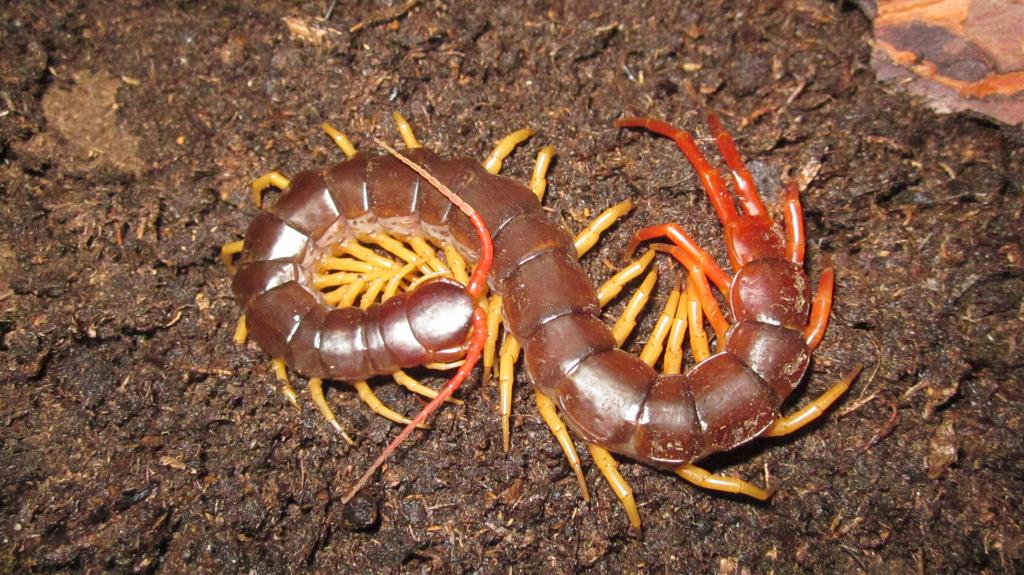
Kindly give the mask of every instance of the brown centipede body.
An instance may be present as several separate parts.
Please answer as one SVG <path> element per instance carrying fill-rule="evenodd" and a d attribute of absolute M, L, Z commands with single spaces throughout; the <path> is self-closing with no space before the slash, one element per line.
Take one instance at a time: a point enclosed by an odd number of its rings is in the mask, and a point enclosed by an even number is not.
<path fill-rule="evenodd" d="M 322 171 L 302 172 L 290 182 L 277 202 L 251 222 L 232 287 L 253 339 L 272 357 L 281 358 L 296 372 L 310 377 L 355 380 L 433 361 L 448 361 L 464 354 L 471 330 L 477 357 L 486 325 L 477 306 L 484 275 L 493 293 L 503 297 L 503 324 L 524 352 L 526 370 L 542 404 L 551 401 L 570 429 L 585 442 L 636 526 L 640 523 L 631 491 L 618 474 L 608 451 L 675 473 L 702 486 L 766 498 L 768 493 L 745 482 L 709 474 L 691 463 L 759 436 L 789 433 L 818 415 L 848 387 L 852 375 L 794 416 L 781 417 L 778 409 L 801 380 L 827 322 L 831 305 L 832 271 L 824 274 L 813 304 L 803 267 L 803 228 L 797 191 L 790 187 L 785 200 L 786 232 L 783 236 L 769 218 L 728 134 L 713 115 L 710 120 L 720 150 L 733 174 L 744 215 L 738 213 L 720 178 L 685 132 L 651 119 L 625 119 L 617 127 L 642 127 L 673 138 L 696 169 L 724 226 L 735 277 L 731 278 L 680 228 L 672 224 L 646 228 L 635 234 L 629 252 L 644 240 L 666 235 L 676 245 L 655 247 L 672 254 L 688 270 L 688 308 L 675 315 L 689 321 L 696 365 L 686 373 L 658 374 L 651 358 L 629 354 L 618 347 L 622 338 L 600 320 L 601 303 L 579 261 L 573 238 L 543 212 L 533 189 L 495 174 L 473 159 L 447 159 L 417 146 L 405 152 L 417 172 L 396 155 L 375 156 L 352 151 L 348 160 Z M 312 265 L 331 245 L 382 230 L 401 236 L 419 235 L 453 244 L 478 262 L 475 288 L 440 279 L 366 309 L 332 307 L 311 285 Z M 414 419 L 357 484 L 351 497 L 389 453 L 458 386 L 456 382 Z M 476 221 L 425 179 L 429 174 L 477 212 Z M 702 350 L 702 312 L 716 332 L 717 354 Z M 729 326 L 711 293 L 708 278 L 727 298 L 734 323 Z M 486 233 L 488 229 L 494 256 L 489 275 L 482 264 Z M 476 357 L 459 369 L 463 379 Z"/>
<path fill-rule="evenodd" d="M 304 376 L 346 380 L 357 380 L 435 361 L 449 361 L 462 357 L 474 307 L 472 299 L 462 285 L 443 280 L 429 282 L 364 311 L 357 307 L 334 308 L 323 301 L 310 282 L 312 266 L 328 247 L 346 238 L 383 229 L 393 233 L 411 233 L 433 229 L 434 234 L 480 248 L 470 219 L 453 217 L 453 203 L 434 190 L 393 156 L 366 157 L 362 154 L 323 172 L 307 171 L 295 176 L 283 197 L 251 223 L 244 239 L 245 247 L 232 285 L 236 300 L 245 311 L 250 337 L 272 357 L 283 357 L 290 368 Z M 425 163 L 434 156 L 424 150 L 409 152 L 413 160 Z"/>

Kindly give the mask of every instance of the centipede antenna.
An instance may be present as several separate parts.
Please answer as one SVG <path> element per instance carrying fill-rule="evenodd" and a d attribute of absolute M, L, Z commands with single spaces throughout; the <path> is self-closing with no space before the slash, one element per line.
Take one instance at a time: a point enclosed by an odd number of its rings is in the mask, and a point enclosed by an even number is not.
<path fill-rule="evenodd" d="M 403 155 L 379 139 L 375 139 L 376 143 L 416 172 L 431 184 L 468 217 L 476 230 L 481 244 L 479 258 L 474 269 L 466 288 L 467 292 L 474 300 L 478 300 L 484 293 L 487 278 L 493 259 L 493 246 L 490 233 L 478 212 L 471 206 L 437 179 L 421 166 Z"/>
<path fill-rule="evenodd" d="M 472 335 L 464 362 L 455 374 L 438 393 L 406 426 L 391 442 L 372 464 L 343 499 L 341 503 L 347 503 L 365 486 L 376 471 L 402 443 L 446 401 L 450 398 L 474 369 L 481 356 L 487 337 L 487 317 L 484 309 L 478 306 L 474 308 L 472 324 Z M 479 258 L 465 290 L 474 301 L 479 301 L 486 288 L 486 281 L 493 259 L 493 248 L 490 233 L 481 216 L 466 202 L 430 174 L 426 169 L 407 158 L 380 140 L 376 140 L 379 145 L 416 172 L 436 188 L 469 218 L 477 231 L 481 245 Z"/>
<path fill-rule="evenodd" d="M 484 338 L 476 337 L 478 333 L 486 334 L 486 314 L 480 307 L 474 309 L 473 324 L 473 330 L 474 334 L 464 363 L 449 382 L 439 391 L 437 396 L 426 405 L 388 446 L 366 471 L 356 484 L 342 500 L 343 504 L 348 503 L 369 481 L 373 474 L 388 458 L 413 432 L 422 423 L 455 392 L 472 371 L 481 355 Z"/>

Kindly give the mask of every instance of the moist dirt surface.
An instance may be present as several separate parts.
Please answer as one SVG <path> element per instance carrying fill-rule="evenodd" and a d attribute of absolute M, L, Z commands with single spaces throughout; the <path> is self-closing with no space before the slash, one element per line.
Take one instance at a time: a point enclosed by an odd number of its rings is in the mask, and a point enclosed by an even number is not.
<path fill-rule="evenodd" d="M 1024 162 L 1021 131 L 965 115 L 937 116 L 897 88 L 877 82 L 870 68 L 870 23 L 847 3 L 814 2 L 468 3 L 281 2 L 7 2 L 0 29 L 0 572 L 331 573 L 800 573 L 1011 573 L 1023 567 L 1022 344 Z M 720 161 L 702 118 L 716 110 L 734 135 L 769 204 L 775 205 L 783 181 L 796 179 L 803 190 L 811 279 L 832 265 L 838 274 L 833 318 L 804 383 L 786 409 L 802 405 L 861 362 L 866 369 L 829 415 L 790 438 L 756 441 L 703 462 L 707 468 L 775 489 L 767 504 L 696 488 L 673 475 L 624 460 L 620 469 L 634 489 L 645 525 L 636 532 L 579 441 L 592 497 L 584 503 L 570 469 L 538 414 L 526 376 L 517 376 L 511 451 L 502 450 L 496 386 L 475 381 L 458 392 L 465 405 L 447 407 L 394 456 L 361 494 L 346 506 L 341 499 L 399 427 L 369 412 L 346 383 L 328 385 L 326 398 L 357 441 L 350 447 L 321 419 L 299 377 L 301 410 L 284 400 L 264 353 L 231 340 L 238 313 L 218 248 L 240 238 L 256 213 L 246 185 L 270 169 L 289 175 L 342 160 L 319 126 L 329 120 L 363 149 L 374 149 L 373 137 L 397 141 L 390 112 L 404 112 L 425 144 L 448 155 L 483 158 L 500 136 L 528 125 L 539 132 L 506 162 L 505 175 L 525 181 L 542 144 L 558 148 L 545 207 L 573 231 L 613 202 L 631 198 L 637 205 L 583 260 L 595 283 L 610 277 L 631 234 L 646 225 L 677 221 L 723 263 L 722 233 L 694 172 L 669 140 L 610 126 L 623 113 L 665 118 L 692 131 L 715 164 Z M 677 266 L 665 258 L 652 308 L 626 346 L 635 352 L 649 333 Z M 424 402 L 383 378 L 373 388 L 388 406 L 411 415 Z M 442 375 L 416 371 L 430 385 L 441 385 Z"/>

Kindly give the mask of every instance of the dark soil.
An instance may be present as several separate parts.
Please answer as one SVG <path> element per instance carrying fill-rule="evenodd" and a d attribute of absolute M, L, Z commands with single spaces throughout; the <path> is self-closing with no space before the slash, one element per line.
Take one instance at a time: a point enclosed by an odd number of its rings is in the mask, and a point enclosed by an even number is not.
<path fill-rule="evenodd" d="M 818 2 L 602 3 L 572 10 L 557 3 L 339 3 L 326 23 L 327 0 L 306 3 L 114 2 L 9 2 L 0 23 L 0 469 L 0 572 L 592 572 L 596 573 L 1015 572 L 1022 568 L 1022 334 L 1024 163 L 1020 132 L 963 115 L 939 116 L 874 78 L 869 66 L 869 22 L 848 5 Z M 499 136 L 528 125 L 540 133 L 507 163 L 508 176 L 526 178 L 540 144 L 559 148 L 546 205 L 573 229 L 614 201 L 632 197 L 638 206 L 585 260 L 596 282 L 607 278 L 631 232 L 645 225 L 676 220 L 724 262 L 720 229 L 692 171 L 669 141 L 610 127 L 622 113 L 652 114 L 689 128 L 711 150 L 701 110 L 720 112 L 771 200 L 786 177 L 803 181 L 812 278 L 831 262 L 839 277 L 832 323 L 795 405 L 820 392 L 860 361 L 867 369 L 832 414 L 789 439 L 761 441 L 705 462 L 709 468 L 778 489 L 769 504 L 711 493 L 639 464 L 622 464 L 641 506 L 645 529 L 635 533 L 582 447 L 594 499 L 584 505 L 574 479 L 536 410 L 525 378 L 517 388 L 512 451 L 502 453 L 495 386 L 472 384 L 460 392 L 467 404 L 444 409 L 352 504 L 339 500 L 398 428 L 367 411 L 344 383 L 329 388 L 328 398 L 359 441 L 353 448 L 340 441 L 307 400 L 299 412 L 282 399 L 263 353 L 230 340 L 237 313 L 217 250 L 240 236 L 257 211 L 248 200 L 247 182 L 273 168 L 288 174 L 338 161 L 339 155 L 318 125 L 329 119 L 366 150 L 374 137 L 396 140 L 389 112 L 402 111 L 434 150 L 482 158 Z M 389 405 L 408 414 L 423 403 L 383 380 L 375 389 Z"/>

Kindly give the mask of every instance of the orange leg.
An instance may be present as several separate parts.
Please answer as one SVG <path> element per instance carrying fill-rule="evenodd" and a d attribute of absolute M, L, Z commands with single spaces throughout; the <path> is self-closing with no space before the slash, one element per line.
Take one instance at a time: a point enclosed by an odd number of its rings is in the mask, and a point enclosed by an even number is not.
<path fill-rule="evenodd" d="M 824 335 L 830 316 L 832 304 L 832 295 L 834 284 L 834 273 L 832 268 L 827 268 L 823 273 L 819 281 L 819 285 L 813 301 L 809 322 L 803 333 L 805 341 L 811 350 L 815 349 Z"/>
<path fill-rule="evenodd" d="M 662 121 L 651 118 L 644 118 L 628 117 L 616 121 L 612 124 L 617 128 L 637 127 L 642 128 L 672 139 L 687 158 L 699 176 L 703 186 L 723 226 L 727 226 L 739 217 L 733 202 L 718 171 L 709 164 L 689 133 Z"/>
<path fill-rule="evenodd" d="M 708 125 L 715 139 L 718 148 L 727 165 L 733 173 L 736 190 L 747 215 L 762 218 L 767 218 L 767 213 L 752 177 L 743 162 L 733 139 L 715 114 L 709 112 L 707 119 Z"/>
<path fill-rule="evenodd" d="M 800 266 L 804 264 L 805 242 L 805 235 L 802 208 L 796 183 L 789 183 L 786 188 L 784 200 L 784 217 L 786 232 L 786 240 L 785 251 L 787 259 Z"/>
<path fill-rule="evenodd" d="M 743 480 L 737 478 L 713 474 L 704 469 L 688 463 L 676 469 L 675 473 L 684 479 L 696 485 L 706 489 L 738 494 L 742 494 L 760 501 L 766 501 L 772 493 Z"/>
<path fill-rule="evenodd" d="M 686 268 L 690 275 L 689 283 L 693 285 L 695 295 L 700 303 L 704 314 L 716 333 L 720 345 L 724 344 L 724 336 L 730 327 L 711 291 L 704 269 L 683 250 L 676 246 L 670 246 L 662 244 L 656 244 L 651 247 L 657 251 L 661 251 L 670 254 Z"/>
<path fill-rule="evenodd" d="M 764 433 L 763 437 L 777 437 L 793 433 L 824 414 L 835 401 L 845 393 L 862 369 L 863 365 L 857 364 L 850 373 L 809 404 L 789 415 L 779 417 Z"/>
<path fill-rule="evenodd" d="M 658 237 L 667 237 L 675 244 L 694 262 L 699 266 L 723 294 L 729 294 L 732 279 L 715 261 L 712 256 L 704 250 L 676 223 L 646 227 L 636 232 L 626 249 L 626 258 L 629 258 L 641 242 Z M 683 263 L 688 269 L 693 266 Z"/>

